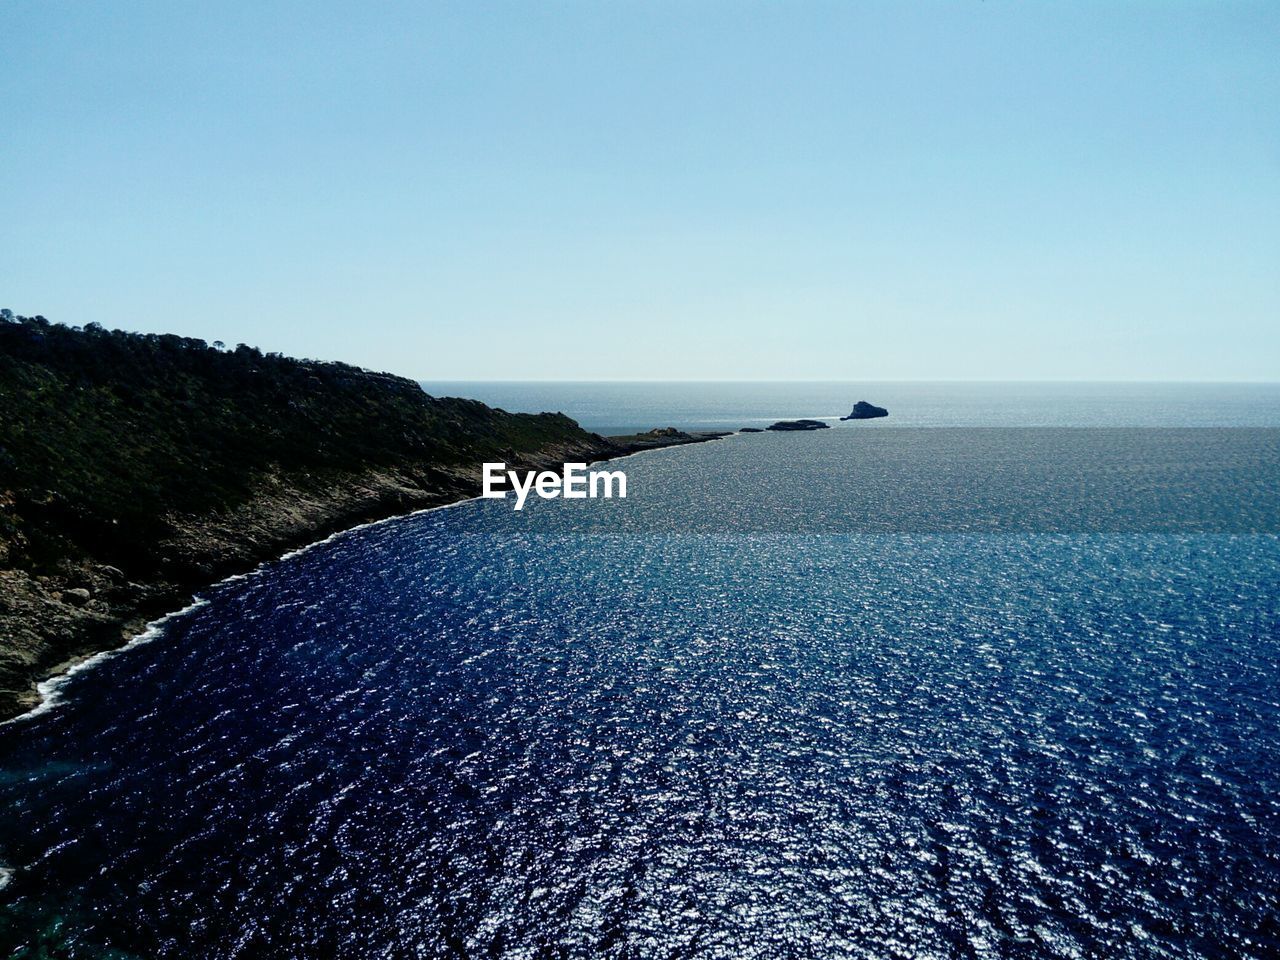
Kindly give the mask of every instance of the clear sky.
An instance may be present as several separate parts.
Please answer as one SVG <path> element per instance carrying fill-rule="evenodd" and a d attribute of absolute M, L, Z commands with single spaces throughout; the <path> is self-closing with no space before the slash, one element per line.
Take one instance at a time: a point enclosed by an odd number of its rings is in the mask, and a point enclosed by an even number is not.
<path fill-rule="evenodd" d="M 6 0 L 1 4 L 0 305 L 63 322 L 176 333 L 443 379 L 1280 379 L 1280 2 L 1202 2 L 723 2 L 327 3 L 66 2 Z"/>

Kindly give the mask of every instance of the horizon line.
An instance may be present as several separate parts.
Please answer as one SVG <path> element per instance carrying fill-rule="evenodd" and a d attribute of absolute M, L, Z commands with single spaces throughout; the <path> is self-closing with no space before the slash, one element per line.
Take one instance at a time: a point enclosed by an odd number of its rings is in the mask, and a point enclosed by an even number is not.
<path fill-rule="evenodd" d="M 1061 384 L 1066 385 L 1095 384 L 1206 385 L 1237 385 L 1280 386 L 1280 380 L 1244 379 L 1177 379 L 1147 378 L 1143 379 L 1083 378 L 1008 379 L 1002 378 L 944 378 L 831 379 L 825 378 L 783 379 L 779 378 L 755 379 L 729 378 L 675 378 L 671 379 L 657 378 L 578 379 L 566 378 L 416 378 L 418 383 L 453 384 L 502 383 L 513 384 L 695 384 L 715 383 L 724 384 L 952 384 Z"/>

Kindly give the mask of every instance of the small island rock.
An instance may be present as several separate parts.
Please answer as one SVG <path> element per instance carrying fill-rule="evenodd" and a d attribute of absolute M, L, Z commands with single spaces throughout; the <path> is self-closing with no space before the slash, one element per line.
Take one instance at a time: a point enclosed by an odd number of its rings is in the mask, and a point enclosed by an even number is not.
<path fill-rule="evenodd" d="M 769 426 L 766 430 L 773 431 L 809 431 L 829 428 L 829 424 L 822 421 L 810 419 L 801 419 L 788 421 L 779 421 Z"/>
<path fill-rule="evenodd" d="M 879 418 L 888 417 L 888 409 L 874 405 L 864 401 L 858 401 L 854 406 L 850 414 L 839 419 L 843 421 Z"/>

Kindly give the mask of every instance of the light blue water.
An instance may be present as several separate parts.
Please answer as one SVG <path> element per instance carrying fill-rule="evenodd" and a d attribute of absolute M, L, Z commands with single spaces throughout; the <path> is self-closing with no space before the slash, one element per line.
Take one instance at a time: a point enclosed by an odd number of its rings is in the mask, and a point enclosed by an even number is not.
<path fill-rule="evenodd" d="M 1280 953 L 1280 495 L 1280 430 L 1257 428 L 1276 412 L 1246 389 L 1206 409 L 1201 393 L 1175 401 L 1202 416 L 1253 424 L 1222 429 L 845 429 L 798 435 L 756 434 L 624 459 L 632 496 L 612 501 L 473 502 L 356 531 L 208 591 L 206 605 L 169 623 L 158 638 L 75 676 L 56 709 L 0 731 L 0 861 L 14 872 L 0 896 L 0 946 L 22 957 L 1272 957 Z"/>

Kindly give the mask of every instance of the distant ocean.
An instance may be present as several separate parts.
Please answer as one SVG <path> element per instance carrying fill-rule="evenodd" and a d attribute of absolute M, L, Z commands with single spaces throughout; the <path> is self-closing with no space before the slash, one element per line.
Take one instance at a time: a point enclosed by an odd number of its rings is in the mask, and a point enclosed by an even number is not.
<path fill-rule="evenodd" d="M 469 397 L 514 412 L 563 412 L 594 432 L 618 434 L 669 426 L 692 430 L 735 430 L 745 426 L 761 427 L 780 419 L 811 418 L 832 420 L 834 427 L 859 399 L 889 408 L 891 418 L 848 425 L 859 429 L 901 426 L 938 427 L 1234 427 L 1280 427 L 1280 384 L 885 382 L 836 383 L 832 382 L 640 382 L 608 383 L 424 381 L 423 388 L 434 395 Z"/>
<path fill-rule="evenodd" d="M 64 684 L 54 709 L 0 728 L 0 955 L 88 957 L 1175 957 L 1280 955 L 1280 387 L 1243 385 L 729 384 L 451 384 L 427 387 L 520 411 L 560 410 L 604 434 L 661 426 L 725 430 L 790 417 L 839 417 L 859 398 L 889 407 L 891 418 L 810 434 L 753 434 L 626 458 L 627 500 L 474 501 L 355 530 L 205 591 L 203 604 Z"/>

